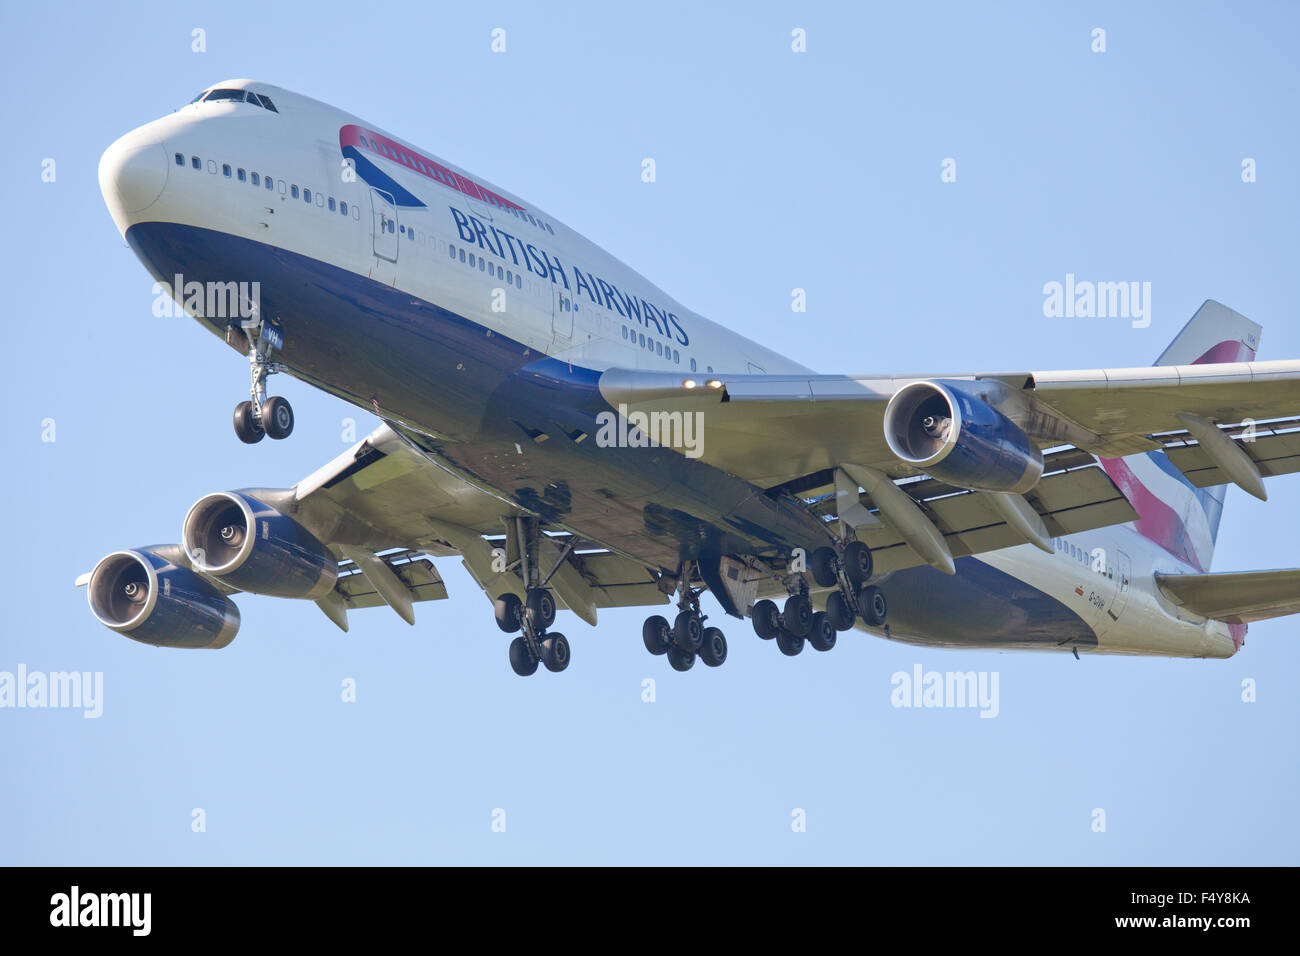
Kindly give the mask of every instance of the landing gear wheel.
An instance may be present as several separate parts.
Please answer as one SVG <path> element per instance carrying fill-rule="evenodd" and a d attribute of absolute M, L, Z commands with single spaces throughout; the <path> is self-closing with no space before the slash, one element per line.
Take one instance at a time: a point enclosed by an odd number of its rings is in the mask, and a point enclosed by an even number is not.
<path fill-rule="evenodd" d="M 670 646 L 667 651 L 667 656 L 671 667 L 676 671 L 683 672 L 690 670 L 693 666 L 696 658 L 696 654 L 684 651 L 675 646 Z"/>
<path fill-rule="evenodd" d="M 702 661 L 709 667 L 717 667 L 726 661 L 727 653 L 727 643 L 723 633 L 719 628 L 710 627 L 703 630 L 703 640 L 699 654 Z"/>
<path fill-rule="evenodd" d="M 566 637 L 562 634 L 556 633 L 547 636 L 541 643 L 542 657 L 542 662 L 548 670 L 554 673 L 562 672 L 569 664 L 571 657 L 570 647 Z"/>
<path fill-rule="evenodd" d="M 673 629 L 673 644 L 683 651 L 693 654 L 699 649 L 703 638 L 703 631 L 702 624 L 698 615 L 692 611 L 683 611 L 677 615 Z"/>
<path fill-rule="evenodd" d="M 805 642 L 805 637 L 795 635 L 784 629 L 776 636 L 776 642 L 778 647 L 783 654 L 791 657 L 796 656 L 803 650 Z"/>
<path fill-rule="evenodd" d="M 531 654 L 524 637 L 517 637 L 511 643 L 509 649 L 509 658 L 511 666 L 515 673 L 522 677 L 531 676 L 538 669 L 538 662 Z"/>
<path fill-rule="evenodd" d="M 858 612 L 869 627 L 883 627 L 887 619 L 888 607 L 885 596 L 879 587 L 871 586 L 862 589 L 858 596 Z"/>
<path fill-rule="evenodd" d="M 780 612 L 775 603 L 767 598 L 756 602 L 751 611 L 751 617 L 752 625 L 758 637 L 765 640 L 770 640 L 776 637 L 780 629 Z"/>
<path fill-rule="evenodd" d="M 236 406 L 233 419 L 234 429 L 239 440 L 247 444 L 254 444 L 261 441 L 266 432 L 258 422 L 252 412 L 252 405 L 250 401 L 243 401 Z"/>
<path fill-rule="evenodd" d="M 837 556 L 833 548 L 827 547 L 819 547 L 812 552 L 809 559 L 809 567 L 814 580 L 819 587 L 834 587 L 837 582 Z"/>
<path fill-rule="evenodd" d="M 805 637 L 811 628 L 813 611 L 810 599 L 806 595 L 796 594 L 788 598 L 781 616 L 782 627 L 791 634 L 801 638 Z"/>
<path fill-rule="evenodd" d="M 494 601 L 494 613 L 497 625 L 503 631 L 507 633 L 515 633 L 522 629 L 523 621 L 523 606 L 519 597 L 511 592 L 505 592 Z"/>
<path fill-rule="evenodd" d="M 648 617 L 643 624 L 642 634 L 645 647 L 652 655 L 659 656 L 665 654 L 669 650 L 671 633 L 670 625 L 665 618 L 659 615 Z"/>
<path fill-rule="evenodd" d="M 294 415 L 290 404 L 286 399 L 277 396 L 267 399 L 262 405 L 262 413 L 261 417 L 266 434 L 273 439 L 285 439 L 292 433 L 294 425 Z"/>
<path fill-rule="evenodd" d="M 859 541 L 852 541 L 845 547 L 843 555 L 843 568 L 850 583 L 854 588 L 861 587 L 871 576 L 873 569 L 873 559 L 869 548 L 863 543 Z"/>
<path fill-rule="evenodd" d="M 808 637 L 808 641 L 814 649 L 820 652 L 830 651 L 835 645 L 837 640 L 837 632 L 825 612 L 818 612 L 813 615 L 812 627 Z"/>
<path fill-rule="evenodd" d="M 553 596 L 549 590 L 542 588 L 532 588 L 527 593 L 526 605 L 528 619 L 535 629 L 540 632 L 544 632 L 554 622 L 556 615 L 556 607 Z"/>
<path fill-rule="evenodd" d="M 854 609 L 839 591 L 834 591 L 827 597 L 825 613 L 835 631 L 843 632 L 852 628 L 855 618 L 855 613 Z"/>

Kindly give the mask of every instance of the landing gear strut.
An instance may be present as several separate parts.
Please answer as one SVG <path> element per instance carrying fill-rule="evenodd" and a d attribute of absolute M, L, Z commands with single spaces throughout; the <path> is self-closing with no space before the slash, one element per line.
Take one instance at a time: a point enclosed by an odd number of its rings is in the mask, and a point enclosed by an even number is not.
<path fill-rule="evenodd" d="M 642 631 L 643 643 L 650 653 L 657 656 L 667 656 L 670 666 L 675 670 L 683 672 L 692 669 L 698 657 L 708 667 L 720 667 L 727 658 L 728 649 L 724 634 L 719 628 L 703 626 L 708 617 L 700 611 L 699 597 L 704 591 L 690 586 L 690 565 L 684 562 L 678 572 L 678 612 L 672 624 L 662 615 L 654 615 L 645 620 Z"/>
<path fill-rule="evenodd" d="M 851 629 L 858 615 L 869 627 L 884 628 L 888 612 L 887 602 L 881 588 L 865 584 L 874 572 L 871 551 L 859 540 L 848 541 L 840 551 L 828 546 L 817 548 L 809 555 L 808 567 L 816 584 L 823 588 L 835 588 L 827 595 L 825 611 L 814 612 L 807 591 L 807 583 L 800 574 L 788 575 L 785 581 L 789 596 L 781 609 L 770 599 L 758 600 L 750 611 L 754 631 L 763 640 L 775 640 L 780 651 L 788 657 L 800 654 L 806 642 L 822 653 L 835 647 L 838 633 Z"/>
<path fill-rule="evenodd" d="M 523 632 L 510 643 L 509 658 L 512 669 L 518 676 L 529 676 L 536 672 L 540 663 L 549 671 L 557 673 L 566 669 L 571 659 L 571 648 L 564 634 L 547 631 L 556 619 L 556 605 L 554 596 L 546 586 L 551 576 L 567 556 L 572 544 L 561 553 L 548 573 L 543 578 L 538 565 L 538 532 L 536 518 L 514 517 L 508 520 L 509 530 L 518 553 L 518 569 L 525 586 L 525 599 L 512 592 L 503 593 L 494 601 L 494 614 L 498 628 L 507 633 Z"/>
<path fill-rule="evenodd" d="M 282 397 L 268 397 L 266 393 L 266 380 L 269 375 L 285 370 L 282 365 L 270 360 L 271 351 L 282 344 L 282 332 L 263 320 L 257 319 L 243 325 L 240 330 L 248 343 L 248 354 L 250 366 L 250 400 L 239 403 L 235 408 L 233 424 L 237 437 L 246 444 L 255 444 L 266 436 L 276 439 L 286 438 L 293 432 L 294 416 L 291 404 Z M 228 340 L 236 330 L 232 325 L 227 331 Z"/>

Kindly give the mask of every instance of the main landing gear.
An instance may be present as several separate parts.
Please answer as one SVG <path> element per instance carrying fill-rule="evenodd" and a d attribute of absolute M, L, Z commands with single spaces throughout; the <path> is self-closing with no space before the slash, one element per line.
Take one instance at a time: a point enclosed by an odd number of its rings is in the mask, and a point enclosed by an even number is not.
<path fill-rule="evenodd" d="M 808 643 L 817 651 L 829 651 L 835 646 L 838 633 L 852 629 L 856 616 L 860 616 L 869 627 L 884 627 L 888 613 L 887 601 L 880 588 L 866 584 L 872 575 L 873 563 L 870 551 L 861 541 L 850 541 L 839 554 L 831 547 L 820 547 L 810 554 L 809 569 L 818 586 L 837 588 L 827 596 L 825 612 L 814 612 L 805 581 L 798 575 L 792 575 L 788 584 L 790 595 L 781 609 L 770 599 L 757 600 L 751 611 L 752 624 L 757 635 L 763 640 L 775 640 L 779 650 L 787 656 L 797 656 Z"/>
<path fill-rule="evenodd" d="M 728 651 L 726 639 L 720 628 L 703 626 L 707 618 L 700 610 L 699 597 L 703 590 L 690 587 L 688 570 L 684 566 L 679 573 L 678 602 L 679 610 L 672 624 L 662 615 L 653 615 L 645 620 L 642 631 L 643 643 L 650 654 L 667 657 L 669 664 L 674 670 L 681 672 L 690 670 L 699 658 L 707 667 L 719 667 L 726 661 Z"/>
<path fill-rule="evenodd" d="M 548 630 L 555 621 L 557 608 L 553 594 L 546 586 L 552 574 L 567 557 L 569 548 L 560 554 L 551 570 L 543 578 L 539 574 L 537 555 L 537 519 L 516 517 L 509 520 L 519 556 L 519 570 L 526 587 L 525 600 L 511 592 L 502 593 L 493 604 L 497 626 L 506 633 L 521 633 L 510 643 L 508 655 L 511 667 L 517 675 L 526 677 L 536 673 L 540 662 L 549 671 L 557 673 L 566 669 L 572 659 L 568 639 L 562 633 L 552 633 Z"/>
<path fill-rule="evenodd" d="M 246 444 L 255 444 L 267 435 L 273 439 L 285 439 L 293 432 L 294 416 L 290 403 L 282 397 L 268 397 L 266 393 L 266 380 L 269 375 L 283 370 L 283 366 L 270 360 L 271 351 L 282 344 L 282 333 L 264 321 L 257 321 L 240 329 L 249 344 L 248 351 L 250 367 L 250 400 L 239 403 L 235 408 L 233 422 L 237 437 Z M 227 332 L 228 339 L 236 331 L 233 325 Z"/>

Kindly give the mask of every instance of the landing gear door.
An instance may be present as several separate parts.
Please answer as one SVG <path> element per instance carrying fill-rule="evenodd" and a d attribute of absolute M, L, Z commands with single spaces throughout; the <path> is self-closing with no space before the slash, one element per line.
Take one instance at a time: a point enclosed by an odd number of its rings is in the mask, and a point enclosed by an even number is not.
<path fill-rule="evenodd" d="M 385 191 L 372 187 L 370 191 L 372 209 L 373 251 L 376 256 L 394 263 L 398 260 L 399 235 L 397 207 L 391 195 Z"/>

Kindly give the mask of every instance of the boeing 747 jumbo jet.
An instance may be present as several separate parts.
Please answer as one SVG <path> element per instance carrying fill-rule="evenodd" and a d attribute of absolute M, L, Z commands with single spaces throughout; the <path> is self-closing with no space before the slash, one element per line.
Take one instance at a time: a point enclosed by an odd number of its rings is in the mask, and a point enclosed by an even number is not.
<path fill-rule="evenodd" d="M 1260 326 L 1208 300 L 1150 368 L 909 375 L 817 374 L 693 312 L 551 215 L 447 161 L 333 107 L 264 83 L 232 79 L 112 143 L 99 164 L 100 187 L 118 230 L 159 285 L 154 290 L 250 361 L 251 395 L 234 409 L 239 440 L 286 439 L 295 424 L 289 402 L 268 394 L 268 376 L 285 372 L 380 416 L 382 427 L 292 488 L 217 491 L 200 497 L 181 522 L 181 542 L 113 552 L 80 578 L 97 620 L 151 646 L 221 648 L 240 628 L 234 592 L 311 600 L 344 631 L 350 610 L 386 604 L 412 624 L 414 604 L 448 596 L 434 560 L 458 557 L 492 603 L 516 674 L 565 670 L 572 650 L 554 624 L 561 609 L 594 626 L 600 607 L 648 606 L 642 641 L 678 671 L 725 662 L 729 642 L 700 610 L 703 591 L 787 655 L 828 650 L 852 627 L 894 640 L 958 647 L 1226 658 L 1241 648 L 1249 621 L 1300 612 L 1300 569 L 1210 573 L 1227 482 L 1264 499 L 1264 478 L 1300 471 L 1300 360 L 1256 361 Z"/>

